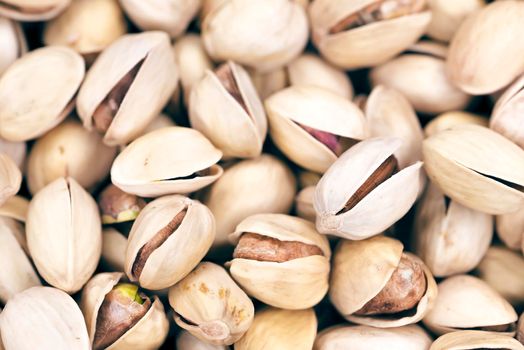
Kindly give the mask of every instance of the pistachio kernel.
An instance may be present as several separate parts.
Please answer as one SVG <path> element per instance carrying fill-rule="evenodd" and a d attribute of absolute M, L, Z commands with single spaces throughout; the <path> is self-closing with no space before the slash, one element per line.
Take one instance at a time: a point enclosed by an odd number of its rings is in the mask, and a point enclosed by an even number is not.
<path fill-rule="evenodd" d="M 103 190 L 99 196 L 98 203 L 102 216 L 102 220 L 104 224 L 108 224 L 133 220 L 138 216 L 139 212 L 143 209 L 146 204 L 143 199 L 135 195 L 126 193 L 111 183 L 110 185 Z"/>

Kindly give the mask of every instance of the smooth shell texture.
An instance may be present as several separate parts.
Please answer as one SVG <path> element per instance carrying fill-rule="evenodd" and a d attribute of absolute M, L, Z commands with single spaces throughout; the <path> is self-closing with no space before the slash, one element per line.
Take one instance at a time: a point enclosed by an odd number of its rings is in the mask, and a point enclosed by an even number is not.
<path fill-rule="evenodd" d="M 0 138 L 0 152 L 8 155 L 15 162 L 19 169 L 23 170 L 27 151 L 27 146 L 25 142 L 13 142 Z"/>
<path fill-rule="evenodd" d="M 252 80 L 259 94 L 260 98 L 264 100 L 271 95 L 285 88 L 288 84 L 288 71 L 284 68 L 280 68 L 266 73 L 255 72 L 257 71 L 252 70 L 249 72 Z"/>
<path fill-rule="evenodd" d="M 6 305 L 1 315 L 0 330 L 2 334 L 2 341 L 6 349 L 28 350 L 41 349 L 72 350 L 87 350 L 91 349 L 84 319 L 78 306 L 72 298 L 62 291 L 49 287 L 33 287 L 14 296 Z"/>
<path fill-rule="evenodd" d="M 71 49 L 65 47 L 51 46 L 35 50 L 25 55 L 10 66 L 0 78 L 0 136 L 11 141 L 24 141 L 38 137 L 54 127 L 64 119 L 72 108 L 71 103 L 84 76 L 85 69 L 83 58 Z"/>
<path fill-rule="evenodd" d="M 228 350 L 229 347 L 222 345 L 215 345 L 207 343 L 192 335 L 190 332 L 184 330 L 179 333 L 176 342 L 176 349 L 179 350 Z"/>
<path fill-rule="evenodd" d="M 0 153 L 0 206 L 2 206 L 7 200 L 15 195 L 19 190 L 21 185 L 22 179 L 22 175 L 20 170 L 11 157 L 5 154 Z"/>
<path fill-rule="evenodd" d="M 27 218 L 26 227 L 27 241 L 30 253 L 39 273 L 48 283 L 69 293 L 74 293 L 81 289 L 94 272 L 99 262 L 102 247 L 101 224 L 98 208 L 94 200 L 72 177 L 56 179 L 37 193 L 30 202 Z"/>
<path fill-rule="evenodd" d="M 380 233 L 392 225 L 409 211 L 416 199 L 420 189 L 420 174 L 422 163 L 417 162 L 399 171 L 376 187 L 351 209 L 343 213 L 337 214 L 342 210 L 349 199 L 364 183 L 383 162 L 400 148 L 402 143 L 400 139 L 388 137 L 368 139 L 357 144 L 344 153 L 328 170 L 323 176 L 317 185 L 314 200 L 314 206 L 317 213 L 316 226 L 320 233 L 333 234 L 348 239 L 363 239 Z"/>
<path fill-rule="evenodd" d="M 39 21 L 48 20 L 56 16 L 66 8 L 69 6 L 72 0 L 3 0 L 0 4 L 0 15 L 20 21 Z"/>
<path fill-rule="evenodd" d="M 104 229 L 102 235 L 102 254 L 101 258 L 103 263 L 107 264 L 113 271 L 118 271 L 123 272 L 125 269 L 125 255 L 127 247 L 127 237 L 113 228 L 109 227 Z"/>
<path fill-rule="evenodd" d="M 195 191 L 210 184 L 220 177 L 223 171 L 221 167 L 216 164 L 222 156 L 222 152 L 217 149 L 199 132 L 192 129 L 180 127 L 167 127 L 156 130 L 138 138 L 125 148 L 116 158 L 111 169 L 111 178 L 113 183 L 124 191 L 130 193 L 145 197 L 155 197 L 167 194 L 178 193 L 187 193 Z M 210 174 L 187 179 L 183 179 L 197 172 L 210 168 Z"/>
<path fill-rule="evenodd" d="M 445 130 L 423 141 L 423 150 L 425 169 L 432 181 L 436 182 L 445 194 L 465 206 L 480 211 L 492 214 L 501 214 L 514 212 L 524 205 L 524 193 L 505 184 L 508 183 L 520 186 L 524 185 L 524 151 L 520 148 L 502 136 L 491 130 L 477 125 L 458 125 L 450 129 Z"/>
<path fill-rule="evenodd" d="M 25 223 L 26 219 L 29 202 L 28 200 L 20 196 L 13 196 L 8 199 L 4 204 L 0 206 L 0 217 L 4 216 L 5 217 L 12 218 Z"/>
<path fill-rule="evenodd" d="M 521 250 L 523 240 L 524 230 L 524 207 L 513 213 L 501 215 L 496 217 L 496 231 L 500 239 L 510 248 L 516 250 Z"/>
<path fill-rule="evenodd" d="M 427 35 L 434 39 L 445 42 L 450 41 L 458 28 L 465 18 L 472 13 L 482 8 L 485 4 L 485 0 L 427 0 L 432 13 L 432 18 L 428 28 L 427 29 Z"/>
<path fill-rule="evenodd" d="M 433 342 L 429 350 L 466 350 L 489 349 L 520 350 L 524 349 L 524 346 L 517 340 L 507 336 L 495 332 L 477 331 L 471 331 L 466 330 L 449 333 L 441 336 Z"/>
<path fill-rule="evenodd" d="M 20 24 L 8 18 L 0 17 L 0 37 L 2 37 L 2 41 L 0 43 L 0 75 L 21 55 L 27 50 L 26 44 L 23 32 Z"/>
<path fill-rule="evenodd" d="M 479 95 L 494 92 L 502 88 L 508 84 L 524 71 L 524 58 L 519 53 L 524 51 L 524 41 L 513 40 L 513 34 L 524 30 L 524 3 L 520 1 L 510 0 L 492 3 L 467 18 L 458 29 L 451 42 L 447 62 L 447 68 L 452 82 L 463 90 L 471 94 Z M 499 25 L 503 21 L 503 26 Z"/>
<path fill-rule="evenodd" d="M 313 205 L 313 201 L 315 189 L 315 186 L 308 186 L 300 191 L 295 198 L 295 208 L 298 216 L 311 221 L 315 223 L 316 217 L 316 213 Z"/>
<path fill-rule="evenodd" d="M 451 128 L 456 125 L 465 124 L 474 124 L 482 126 L 487 127 L 489 122 L 488 119 L 479 115 L 461 111 L 452 111 L 441 114 L 433 119 L 425 126 L 424 131 L 426 137 L 432 136 L 444 130 Z"/>

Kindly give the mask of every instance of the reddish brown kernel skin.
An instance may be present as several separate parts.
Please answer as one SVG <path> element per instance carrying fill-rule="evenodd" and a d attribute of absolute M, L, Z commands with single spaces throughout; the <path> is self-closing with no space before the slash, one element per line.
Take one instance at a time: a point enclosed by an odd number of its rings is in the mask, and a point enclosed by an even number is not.
<path fill-rule="evenodd" d="M 121 190 L 112 184 L 105 188 L 99 196 L 99 200 L 98 202 L 100 210 L 103 215 L 111 216 L 112 218 L 117 219 L 118 215 L 123 212 L 128 210 L 139 211 L 146 205 L 145 201 L 141 198 L 135 195 L 129 194 Z"/>

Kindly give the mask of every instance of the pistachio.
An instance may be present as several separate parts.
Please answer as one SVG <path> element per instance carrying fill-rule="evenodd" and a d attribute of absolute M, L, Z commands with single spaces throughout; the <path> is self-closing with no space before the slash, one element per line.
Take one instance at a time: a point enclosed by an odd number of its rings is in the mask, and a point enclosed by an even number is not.
<path fill-rule="evenodd" d="M 25 142 L 13 142 L 5 140 L 0 137 L 0 152 L 9 156 L 16 164 L 20 170 L 23 170 L 26 156 L 27 146 Z"/>
<path fill-rule="evenodd" d="M 524 208 L 522 208 L 517 211 L 513 213 L 508 214 L 500 215 L 496 217 L 496 229 L 498 236 L 505 245 L 512 249 L 517 250 L 521 250 L 523 246 L 524 224 Z"/>
<path fill-rule="evenodd" d="M 0 4 L 0 15 L 6 16 L 6 17 L 22 21 L 37 21 L 48 20 L 56 16 L 66 8 L 69 6 L 72 0 L 39 0 L 37 1 L 33 0 L 3 0 Z"/>
<path fill-rule="evenodd" d="M 15 195 L 19 191 L 21 184 L 22 180 L 22 176 L 20 170 L 11 158 L 7 154 L 0 153 L 0 206 L 2 206 L 7 200 Z"/>
<path fill-rule="evenodd" d="M 324 296 L 328 290 L 329 260 L 331 253 L 327 239 L 316 231 L 312 223 L 302 219 L 282 214 L 257 214 L 249 217 L 242 221 L 230 237 L 237 242 L 230 266 L 230 271 L 232 276 L 248 294 L 272 306 L 288 309 L 304 309 L 316 305 Z"/>
<path fill-rule="evenodd" d="M 175 320 L 178 325 L 203 341 L 216 345 L 231 345 L 242 337 L 251 325 L 254 315 L 254 307 L 252 302 L 246 294 L 240 289 L 223 268 L 215 264 L 207 262 L 202 262 L 194 270 L 178 283 L 169 289 L 169 302 L 175 312 Z"/>
<path fill-rule="evenodd" d="M 201 340 L 190 333 L 190 332 L 184 330 L 179 333 L 176 342 L 176 349 L 181 350 L 227 350 L 228 348 L 227 346 L 219 345 L 214 345 Z"/>
<path fill-rule="evenodd" d="M 485 0 L 462 0 L 458 1 L 454 0 L 428 0 L 428 4 L 432 12 L 432 18 L 428 28 L 427 29 L 427 35 L 434 39 L 439 41 L 448 42 L 451 40 L 455 33 L 467 16 L 482 8 L 485 4 Z"/>
<path fill-rule="evenodd" d="M 26 222 L 27 213 L 29 202 L 28 200 L 20 196 L 12 196 L 2 205 L 0 207 L 0 218 L 3 217 L 12 218 L 22 222 Z"/>
<path fill-rule="evenodd" d="M 424 132 L 427 137 L 433 136 L 441 131 L 451 128 L 457 125 L 464 124 L 474 124 L 482 126 L 487 127 L 489 122 L 487 118 L 479 115 L 467 112 L 459 111 L 452 111 L 441 114 L 434 118 L 428 123 L 424 129 Z"/>
<path fill-rule="evenodd" d="M 124 192 L 114 185 L 110 184 L 101 192 L 98 199 L 98 203 L 100 210 L 103 224 L 109 224 L 130 221 L 135 219 L 146 204 L 142 198 Z"/>
<path fill-rule="evenodd" d="M 125 269 L 125 255 L 128 242 L 127 237 L 115 229 L 113 228 L 105 228 L 102 233 L 102 252 L 101 259 L 103 263 L 110 271 L 118 271 L 123 272 Z"/>
<path fill-rule="evenodd" d="M 252 81 L 261 99 L 264 100 L 271 95 L 285 88 L 288 84 L 288 71 L 283 67 L 265 73 L 261 73 L 254 70 L 249 71 Z"/>
<path fill-rule="evenodd" d="M 154 119 L 147 127 L 140 136 L 142 136 L 148 133 L 162 128 L 176 126 L 175 122 L 171 119 L 171 117 L 165 114 L 162 113 Z"/>
<path fill-rule="evenodd" d="M 315 222 L 316 218 L 316 213 L 313 204 L 314 195 L 315 191 L 315 186 L 308 186 L 303 189 L 299 192 L 295 198 L 295 209 L 297 213 L 297 216 L 301 217 L 310 221 Z"/>
<path fill-rule="evenodd" d="M 6 18 L 0 16 L 0 35 L 3 39 L 0 45 L 0 75 L 19 57 L 26 52 L 27 46 L 21 26 L 13 20 Z"/>
<path fill-rule="evenodd" d="M 522 350 L 524 347 L 516 340 L 510 337 L 495 332 L 463 330 L 444 334 L 434 341 L 429 350 L 446 350 L 450 349 L 457 350 L 471 350 L 494 349 L 517 350 Z"/>
<path fill-rule="evenodd" d="M 61 122 L 73 110 L 75 94 L 84 76 L 84 61 L 76 52 L 69 48 L 54 46 L 49 46 L 32 51 L 15 61 L 4 73 L 0 78 L 0 129 L 0 137 L 10 141 L 24 141 L 41 136 Z"/>

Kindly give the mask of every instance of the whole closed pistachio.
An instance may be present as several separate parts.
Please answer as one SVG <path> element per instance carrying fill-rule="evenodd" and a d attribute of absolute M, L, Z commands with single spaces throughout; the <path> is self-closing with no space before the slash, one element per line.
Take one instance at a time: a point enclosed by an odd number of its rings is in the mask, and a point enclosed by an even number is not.
<path fill-rule="evenodd" d="M 439 186 L 446 196 L 469 208 L 491 214 L 502 214 L 514 212 L 524 205 L 524 194 L 521 187 L 524 183 L 524 151 L 507 139 L 492 130 L 481 126 L 469 125 L 458 125 L 438 133 L 426 139 L 423 143 L 423 153 L 426 171 L 431 180 Z"/>
<path fill-rule="evenodd" d="M 521 130 L 522 116 L 524 109 L 524 75 L 507 88 L 507 89 L 497 101 L 492 113 L 490 120 L 490 128 L 501 134 L 521 147 L 524 148 L 524 134 Z"/>
<path fill-rule="evenodd" d="M 444 130 L 454 127 L 455 125 L 466 124 L 474 124 L 482 126 L 487 127 L 489 122 L 488 119 L 480 115 L 462 111 L 450 111 L 439 115 L 426 124 L 424 131 L 425 136 L 428 137 L 432 136 Z"/>
<path fill-rule="evenodd" d="M 301 85 L 287 88 L 272 95 L 264 101 L 269 121 L 271 138 L 282 152 L 294 162 L 306 169 L 322 173 L 326 171 L 331 165 L 345 150 L 358 141 L 366 138 L 366 130 L 365 119 L 361 110 L 347 99 L 326 89 L 313 86 L 305 86 Z"/>
<path fill-rule="evenodd" d="M 385 1 L 379 0 L 346 1 L 338 0 L 314 0 L 309 7 L 313 41 L 323 56 L 329 61 L 345 69 L 351 69 L 374 66 L 385 62 L 400 53 L 416 41 L 423 35 L 431 19 L 431 13 L 427 8 L 426 0 L 410 0 L 406 1 L 392 0 Z"/>
<path fill-rule="evenodd" d="M 493 349 L 516 350 L 520 350 L 524 349 L 524 346 L 515 339 L 495 332 L 491 332 L 475 330 L 462 330 L 445 334 L 436 339 L 428 350 L 474 350 Z"/>
<path fill-rule="evenodd" d="M 0 16 L 0 35 L 2 38 L 0 45 L 0 75 L 19 57 L 26 52 L 27 48 L 26 41 L 21 26 L 16 21 Z"/>
<path fill-rule="evenodd" d="M 168 34 L 161 32 L 144 32 L 144 33 L 124 35 L 110 45 L 100 54 L 87 74 L 78 95 L 77 104 L 77 111 L 85 127 L 89 130 L 96 130 L 104 135 L 104 142 L 109 145 L 119 145 L 128 143 L 138 136 L 159 113 L 172 96 L 178 81 L 178 73 Z M 156 83 L 150 85 L 151 80 Z"/>
<path fill-rule="evenodd" d="M 0 207 L 10 198 L 17 194 L 21 186 L 22 179 L 22 175 L 20 170 L 11 157 L 3 153 L 0 153 Z"/>
<path fill-rule="evenodd" d="M 427 35 L 436 40 L 448 42 L 452 39 L 455 33 L 467 16 L 481 9 L 485 4 L 485 0 L 427 0 L 432 13 L 432 18 L 428 28 L 427 29 Z"/>
<path fill-rule="evenodd" d="M 144 197 L 157 197 L 163 195 L 175 193 L 189 193 L 202 188 L 216 181 L 223 173 L 223 168 L 216 163 L 222 158 L 222 152 L 214 147 L 201 133 L 193 129 L 181 127 L 165 127 L 151 132 L 136 139 L 119 154 L 113 163 L 111 170 L 111 181 L 118 187 L 125 192 Z"/>
<path fill-rule="evenodd" d="M 524 41 L 516 39 L 514 34 L 524 30 L 524 23 L 522 19 L 524 15 L 524 2 L 511 0 L 493 2 L 468 17 L 461 25 L 452 39 L 447 58 L 447 69 L 452 82 L 466 92 L 477 95 L 491 93 L 507 85 L 524 72 L 524 58 L 518 54 L 524 50 Z M 496 25 L 504 22 L 504 25 Z"/>
<path fill-rule="evenodd" d="M 4 0 L 0 5 L 0 15 L 20 21 L 39 21 L 48 20 L 56 16 L 69 6 L 72 0 Z"/>
<path fill-rule="evenodd" d="M 214 9 L 205 16 L 202 26 L 202 38 L 207 51 L 213 59 L 218 61 L 231 60 L 263 72 L 267 72 L 283 66 L 293 60 L 304 50 L 308 37 L 308 22 L 304 8 L 295 2 L 286 0 L 230 0 L 213 5 Z"/>
<path fill-rule="evenodd" d="M 348 239 L 364 239 L 380 233 L 392 225 L 408 212 L 414 203 L 421 188 L 421 162 L 416 162 L 404 168 L 399 168 L 399 162 L 394 154 L 401 148 L 402 142 L 399 138 L 385 137 L 387 138 L 374 138 L 362 141 L 349 149 L 332 165 L 317 184 L 314 197 L 314 206 L 317 214 L 316 225 L 319 232 L 334 235 Z"/>
<path fill-rule="evenodd" d="M 101 273 L 94 276 L 86 285 L 83 290 L 80 305 L 87 326 L 90 344 L 94 350 L 106 349 L 115 350 L 123 350 L 133 348 L 148 350 L 158 349 L 167 336 L 169 325 L 163 306 L 157 296 L 150 298 L 134 284 L 121 282 L 124 273 L 114 272 L 116 273 Z"/>
<path fill-rule="evenodd" d="M 239 64 L 229 61 L 220 66 L 214 71 L 206 71 L 204 77 L 194 85 L 191 91 L 189 102 L 189 119 L 192 127 L 201 132 L 218 148 L 222 151 L 225 157 L 231 157 L 244 158 L 260 156 L 267 131 L 267 121 L 264 109 L 256 90 L 247 72 Z"/>
<path fill-rule="evenodd" d="M 230 345 L 239 340 L 251 326 L 255 312 L 252 302 L 242 289 L 234 282 L 225 269 L 218 265 L 207 262 L 202 262 L 186 277 L 169 289 L 169 302 L 175 313 L 175 322 L 181 327 L 203 341 L 216 345 Z"/>
<path fill-rule="evenodd" d="M 273 308 L 267 308 L 256 312 L 253 323 L 245 335 L 233 345 L 235 350 L 263 350 L 267 349 L 282 350 L 290 349 L 301 350 L 308 350 L 312 349 L 317 331 L 317 319 L 313 309 L 297 310 L 285 310 Z"/>
<path fill-rule="evenodd" d="M 214 345 L 201 340 L 193 335 L 189 331 L 183 330 L 178 334 L 176 341 L 176 349 L 181 350 L 226 350 L 230 348 L 223 345 Z"/>
<path fill-rule="evenodd" d="M 113 228 L 109 227 L 104 229 L 102 233 L 102 251 L 101 260 L 104 265 L 111 271 L 117 271 L 121 272 L 125 271 L 125 256 L 128 242 L 126 236 Z"/>
<path fill-rule="evenodd" d="M 15 349 L 20 350 L 45 349 L 68 350 L 87 350 L 91 349 L 85 323 L 78 305 L 69 295 L 62 291 L 51 287 L 33 287 L 15 295 L 6 305 L 1 315 L 0 329 L 3 344 L 7 350 Z"/>
<path fill-rule="evenodd" d="M 97 205 L 94 200 L 72 177 L 58 179 L 50 183 L 36 194 L 30 202 L 26 225 L 27 242 L 31 256 L 40 275 L 51 285 L 72 294 L 80 290 L 94 272 L 100 259 L 102 246 L 101 223 Z"/>
<path fill-rule="evenodd" d="M 524 207 L 513 213 L 508 214 L 500 215 L 496 217 L 496 231 L 498 236 L 505 245 L 514 250 L 521 250 L 524 252 L 523 244 L 524 226 Z"/>
<path fill-rule="evenodd" d="M 32 51 L 20 58 L 11 65 L 0 78 L 0 137 L 10 141 L 24 141 L 38 137 L 42 135 L 60 123 L 70 113 L 74 106 L 74 97 L 84 77 L 84 62 L 81 56 L 71 49 L 57 46 L 49 46 Z"/>
<path fill-rule="evenodd" d="M 9 156 L 16 164 L 20 170 L 23 170 L 25 164 L 27 149 L 26 143 L 22 141 L 18 142 L 13 142 L 0 138 L 0 152 Z"/>
<path fill-rule="evenodd" d="M 231 237 L 236 243 L 233 259 L 230 263 L 230 271 L 233 278 L 248 294 L 272 306 L 287 309 L 305 309 L 316 305 L 327 293 L 331 251 L 326 237 L 319 234 L 315 229 L 313 223 L 303 219 L 281 214 L 257 214 L 247 218 L 240 223 Z"/>
<path fill-rule="evenodd" d="M 131 281 L 138 281 L 141 287 L 156 290 L 167 288 L 175 284 L 187 275 L 203 258 L 211 246 L 215 237 L 215 222 L 212 214 L 208 208 L 199 202 L 180 195 L 173 195 L 159 198 L 147 204 L 137 217 L 130 232 L 126 254 L 125 272 Z"/>
<path fill-rule="evenodd" d="M 103 224 L 110 224 L 131 221 L 135 219 L 146 204 L 143 199 L 135 195 L 124 192 L 114 185 L 110 184 L 99 194 L 98 201 L 98 205 L 100 209 L 102 221 Z"/>

